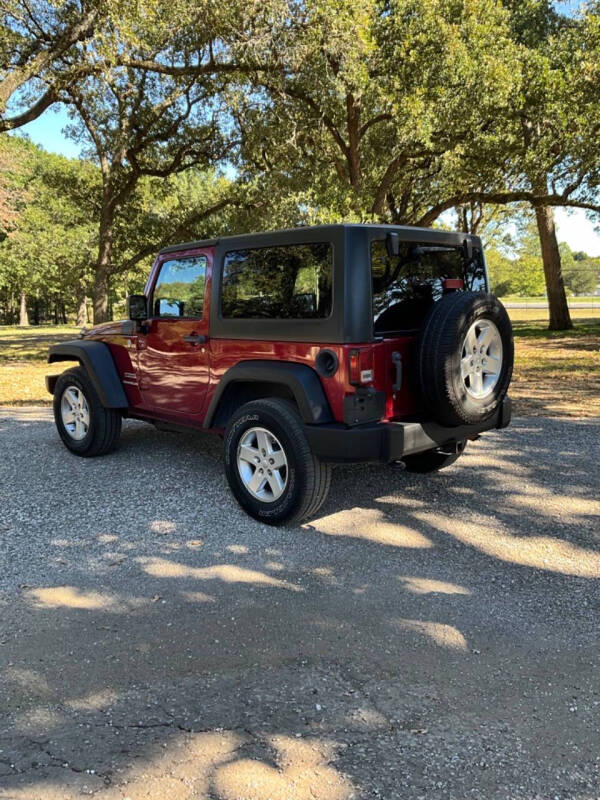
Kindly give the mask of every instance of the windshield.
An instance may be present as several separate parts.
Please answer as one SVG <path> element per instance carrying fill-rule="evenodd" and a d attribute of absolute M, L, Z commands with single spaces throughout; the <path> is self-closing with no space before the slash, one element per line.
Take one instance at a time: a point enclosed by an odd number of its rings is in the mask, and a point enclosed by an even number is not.
<path fill-rule="evenodd" d="M 442 297 L 444 290 L 443 281 L 448 278 L 460 278 L 466 291 L 486 291 L 486 279 L 483 258 L 480 251 L 474 250 L 473 259 L 468 262 L 463 248 L 432 245 L 431 243 L 400 243 L 399 256 L 389 256 L 385 240 L 374 240 L 371 245 L 371 259 L 374 331 L 376 335 L 414 330 L 419 328 L 431 305 Z"/>

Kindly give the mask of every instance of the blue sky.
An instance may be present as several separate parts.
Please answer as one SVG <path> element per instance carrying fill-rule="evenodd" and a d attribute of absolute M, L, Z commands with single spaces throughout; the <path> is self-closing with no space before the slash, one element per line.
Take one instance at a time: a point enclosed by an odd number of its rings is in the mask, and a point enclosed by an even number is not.
<path fill-rule="evenodd" d="M 62 130 L 68 123 L 68 117 L 63 106 L 58 106 L 48 110 L 39 118 L 20 129 L 19 133 L 27 134 L 34 143 L 42 146 L 45 150 L 65 155 L 73 158 L 79 155 L 79 146 L 63 135 Z M 572 250 L 585 252 L 592 256 L 600 256 L 600 234 L 595 231 L 595 227 L 582 210 L 569 211 L 559 208 L 554 212 L 558 228 L 558 240 L 567 242 Z"/>
<path fill-rule="evenodd" d="M 26 134 L 34 143 L 42 146 L 46 151 L 61 154 L 73 158 L 79 155 L 80 147 L 65 136 L 62 132 L 69 122 L 65 107 L 61 104 L 52 107 L 34 121 L 20 128 L 18 134 Z"/>

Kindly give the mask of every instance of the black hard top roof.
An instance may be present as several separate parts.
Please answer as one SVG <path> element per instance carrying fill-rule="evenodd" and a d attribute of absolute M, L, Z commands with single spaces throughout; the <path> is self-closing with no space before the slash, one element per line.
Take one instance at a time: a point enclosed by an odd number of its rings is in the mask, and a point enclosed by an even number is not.
<path fill-rule="evenodd" d="M 456 244 L 460 245 L 467 235 L 476 241 L 478 237 L 456 232 L 450 232 L 436 229 L 394 225 L 354 223 L 339 223 L 319 226 L 306 226 L 294 228 L 235 235 L 176 244 L 168 246 L 160 250 L 160 254 L 173 252 L 211 247 L 222 244 L 238 247 L 242 246 L 251 247 L 254 240 L 262 245 L 266 236 L 276 235 L 280 242 L 288 238 L 291 244 L 300 232 L 312 231 L 317 234 L 322 234 L 328 231 L 333 232 L 348 228 L 358 228 L 376 230 L 383 232 L 394 231 L 400 233 L 413 234 L 409 237 L 414 240 L 415 233 L 420 232 L 426 233 L 427 237 L 433 239 L 437 238 L 444 239 L 455 238 Z"/>

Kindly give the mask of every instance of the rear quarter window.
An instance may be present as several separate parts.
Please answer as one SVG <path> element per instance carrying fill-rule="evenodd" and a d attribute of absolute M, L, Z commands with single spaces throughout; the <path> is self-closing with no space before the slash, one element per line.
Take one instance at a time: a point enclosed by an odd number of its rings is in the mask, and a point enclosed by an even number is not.
<path fill-rule="evenodd" d="M 223 268 L 221 294 L 221 310 L 223 318 L 236 319 L 316 319 L 328 317 L 332 309 L 332 289 L 333 249 L 331 243 L 313 243 L 296 245 L 274 246 L 230 251 L 225 254 Z"/>
<path fill-rule="evenodd" d="M 487 286 L 483 258 L 479 251 L 475 251 L 473 260 L 468 264 L 462 247 L 435 246 L 431 243 L 401 243 L 399 256 L 390 257 L 388 253 L 385 240 L 376 240 L 371 243 L 372 290 L 374 329 L 376 333 L 418 329 L 431 305 L 443 296 L 443 281 L 448 278 L 460 278 L 463 282 L 464 289 L 470 291 L 485 291 Z"/>

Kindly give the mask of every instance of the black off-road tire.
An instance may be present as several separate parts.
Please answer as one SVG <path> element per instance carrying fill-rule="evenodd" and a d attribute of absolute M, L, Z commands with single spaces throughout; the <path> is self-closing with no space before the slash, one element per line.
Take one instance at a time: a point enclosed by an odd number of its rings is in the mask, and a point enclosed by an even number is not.
<path fill-rule="evenodd" d="M 55 422 L 59 434 L 66 447 L 74 454 L 84 457 L 91 457 L 105 455 L 117 447 L 121 430 L 122 416 L 119 410 L 103 407 L 97 392 L 85 369 L 81 367 L 76 367 L 66 371 L 59 376 L 55 386 L 53 406 Z M 87 432 L 83 439 L 77 440 L 70 435 L 63 422 L 61 411 L 61 405 L 63 394 L 71 385 L 77 388 L 84 394 L 89 410 L 89 424 Z"/>
<path fill-rule="evenodd" d="M 466 442 L 461 442 L 457 452 L 453 453 L 444 452 L 437 449 L 430 450 L 407 456 L 403 460 L 406 471 L 411 473 L 426 474 L 438 471 L 452 465 L 463 454 Z"/>
<path fill-rule="evenodd" d="M 480 423 L 490 418 L 496 411 L 506 395 L 512 375 L 514 356 L 514 348 L 511 323 L 505 308 L 493 294 L 469 292 L 455 292 L 444 297 L 432 307 L 422 326 L 417 355 L 417 379 L 422 401 L 426 409 L 436 421 L 445 426 Z M 495 385 L 488 395 L 480 399 L 473 397 L 465 387 L 461 373 L 462 348 L 467 334 L 473 323 L 491 321 L 497 330 L 502 344 L 502 365 Z"/>
<path fill-rule="evenodd" d="M 331 480 L 331 465 L 323 462 L 312 452 L 306 437 L 302 421 L 294 405 L 288 401 L 276 398 L 268 398 L 250 402 L 242 406 L 232 416 L 227 427 L 224 440 L 225 473 L 232 492 L 241 506 L 249 515 L 262 522 L 273 525 L 297 523 L 315 514 L 328 496 Z M 263 428 L 277 438 L 287 460 L 287 480 L 282 495 L 276 500 L 269 502 L 261 501 L 246 488 L 238 464 L 238 448 L 245 434 L 252 428 Z"/>

